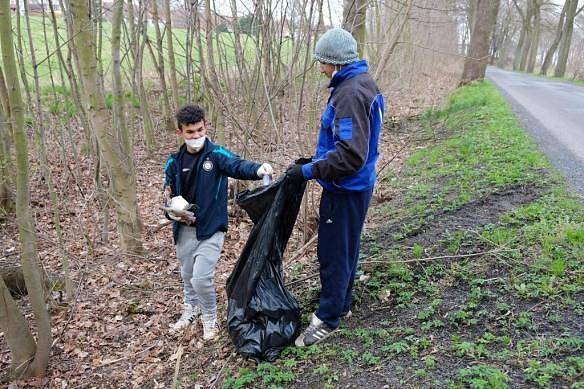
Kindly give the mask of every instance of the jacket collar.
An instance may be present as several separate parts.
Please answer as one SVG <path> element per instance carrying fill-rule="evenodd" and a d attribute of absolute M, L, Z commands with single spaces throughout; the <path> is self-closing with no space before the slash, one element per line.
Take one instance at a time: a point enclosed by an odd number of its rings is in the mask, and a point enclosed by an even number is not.
<path fill-rule="evenodd" d="M 366 60 L 360 60 L 344 66 L 333 76 L 329 84 L 329 88 L 335 88 L 344 81 L 348 79 L 352 78 L 360 74 L 368 72 L 368 65 Z"/>

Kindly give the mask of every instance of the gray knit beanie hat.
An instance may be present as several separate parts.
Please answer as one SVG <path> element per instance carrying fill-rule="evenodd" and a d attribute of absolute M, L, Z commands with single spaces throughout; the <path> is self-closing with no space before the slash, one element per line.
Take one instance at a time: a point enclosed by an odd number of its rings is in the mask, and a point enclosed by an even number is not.
<path fill-rule="evenodd" d="M 314 55 L 315 60 L 324 63 L 336 65 L 344 65 L 354 62 L 358 60 L 357 42 L 349 32 L 341 28 L 334 28 L 329 30 L 324 34 L 320 38 L 316 43 Z"/>

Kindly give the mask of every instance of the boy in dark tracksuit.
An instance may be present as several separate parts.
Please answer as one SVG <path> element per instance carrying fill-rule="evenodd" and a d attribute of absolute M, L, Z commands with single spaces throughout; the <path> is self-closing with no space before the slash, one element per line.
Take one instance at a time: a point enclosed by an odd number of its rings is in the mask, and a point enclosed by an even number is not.
<path fill-rule="evenodd" d="M 319 235 L 317 252 L 320 268 L 321 290 L 319 307 L 312 317 L 310 325 L 295 341 L 296 346 L 306 346 L 320 342 L 328 336 L 338 327 L 341 318 L 350 315 L 352 291 L 360 248 L 360 236 L 376 179 L 375 166 L 378 156 L 378 141 L 384 113 L 384 100 L 375 82 L 368 73 L 367 62 L 358 58 L 357 43 L 350 33 L 340 28 L 335 28 L 326 32 L 316 44 L 314 58 L 320 62 L 320 71 L 329 77 L 331 93 L 321 119 L 321 126 L 316 151 L 310 162 L 302 164 L 300 160 L 290 166 L 285 174 L 295 181 L 317 179 L 323 190 L 320 205 Z"/>
<path fill-rule="evenodd" d="M 177 257 L 181 264 L 181 274 L 184 285 L 184 309 L 181 318 L 170 327 L 174 330 L 179 330 L 188 326 L 201 314 L 205 341 L 216 336 L 216 300 L 214 284 L 214 272 L 223 245 L 224 235 L 228 227 L 227 204 L 227 185 L 228 177 L 239 179 L 256 180 L 273 173 L 272 167 L 268 163 L 261 164 L 244 160 L 206 138 L 206 129 L 203 109 L 194 105 L 188 105 L 179 110 L 176 115 L 179 136 L 185 141 L 177 153 L 170 156 L 165 167 L 165 178 L 164 195 L 166 205 L 177 208 L 173 204 L 181 204 L 181 209 L 185 209 L 184 204 L 197 206 L 194 211 L 196 220 L 193 226 L 176 214 L 169 212 L 168 216 L 173 219 L 173 236 L 176 247 Z"/>

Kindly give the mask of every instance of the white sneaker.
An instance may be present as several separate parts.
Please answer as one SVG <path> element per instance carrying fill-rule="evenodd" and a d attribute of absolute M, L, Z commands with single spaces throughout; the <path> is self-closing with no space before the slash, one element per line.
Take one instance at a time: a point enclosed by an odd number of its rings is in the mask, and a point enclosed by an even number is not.
<path fill-rule="evenodd" d="M 201 319 L 203 327 L 203 340 L 211 340 L 217 336 L 216 315 L 214 314 L 202 314 Z"/>
<path fill-rule="evenodd" d="M 176 331 L 182 330 L 192 324 L 195 320 L 201 313 L 200 307 L 196 306 L 194 307 L 189 304 L 184 303 L 183 308 L 183 312 L 179 320 L 175 323 L 170 326 L 171 330 Z"/>
<path fill-rule="evenodd" d="M 304 347 L 319 343 L 328 337 L 336 331 L 336 328 L 332 328 L 322 321 L 313 313 L 309 326 L 296 338 L 295 343 L 296 347 Z"/>

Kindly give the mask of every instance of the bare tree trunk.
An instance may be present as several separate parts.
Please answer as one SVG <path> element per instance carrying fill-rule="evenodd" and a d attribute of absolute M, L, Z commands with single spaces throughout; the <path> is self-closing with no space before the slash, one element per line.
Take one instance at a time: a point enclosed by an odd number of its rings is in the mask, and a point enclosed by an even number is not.
<path fill-rule="evenodd" d="M 137 83 L 141 102 L 140 107 L 145 140 L 148 153 L 150 155 L 154 152 L 156 144 L 154 134 L 154 126 L 150 111 L 147 94 L 145 89 L 143 77 L 143 62 L 145 45 L 147 41 L 147 22 L 143 20 L 145 8 L 143 6 L 143 1 L 140 0 L 139 4 L 140 14 L 138 21 L 139 31 L 143 38 L 139 45 L 137 45 L 137 58 L 136 62 L 137 74 Z"/>
<path fill-rule="evenodd" d="M 63 239 L 60 218 L 61 218 L 57 196 L 53 181 L 52 173 L 49 167 L 49 163 L 46 150 L 46 143 L 45 130 L 42 110 L 41 93 L 39 80 L 38 69 L 34 47 L 29 15 L 30 11 L 29 0 L 24 0 L 24 4 L 26 8 L 26 20 L 33 72 L 35 86 L 36 102 L 36 115 L 38 124 L 35 128 L 37 146 L 41 161 L 41 169 L 48 188 L 51 207 L 52 208 L 53 222 L 57 237 L 59 249 L 62 257 L 63 269 L 65 274 L 66 290 L 68 297 L 72 296 L 72 288 L 69 270 L 69 257 L 67 253 Z M 29 107 L 34 105 L 29 100 Z"/>
<path fill-rule="evenodd" d="M 18 51 L 17 52 L 17 61 L 19 65 L 21 77 L 21 80 L 23 84 L 25 93 L 27 96 L 27 100 L 31 99 L 29 86 L 28 79 L 25 69 L 24 65 L 26 61 L 24 57 L 24 54 L 21 29 L 21 9 L 22 3 L 20 0 L 16 2 L 16 35 Z"/>
<path fill-rule="evenodd" d="M 0 220 L 6 217 L 7 214 L 13 211 L 14 205 L 14 199 L 10 189 L 11 185 L 9 163 L 10 165 L 10 150 L 8 147 L 8 139 L 10 130 L 9 122 L 2 109 L 0 111 L 0 190 Z"/>
<path fill-rule="evenodd" d="M 69 55 L 66 61 L 62 52 L 57 24 L 57 20 L 52 0 L 48 0 L 49 7 L 51 15 L 52 28 L 56 46 L 56 51 L 58 59 L 66 73 L 73 100 L 77 109 L 79 117 L 83 125 L 86 144 L 89 150 L 93 152 L 93 140 L 91 134 L 90 125 L 86 111 L 82 104 L 78 84 L 71 61 L 71 50 L 69 50 Z M 69 41 L 69 49 L 73 44 L 71 34 L 72 27 L 69 12 L 64 12 L 65 17 L 64 19 L 67 26 L 67 34 Z M 78 155 L 75 146 L 73 146 L 74 154 Z M 62 10 L 64 5 L 62 1 L 60 1 L 60 6 Z"/>
<path fill-rule="evenodd" d="M 513 70 L 524 70 L 531 36 L 531 8 L 532 0 L 526 0 L 526 8 L 525 12 L 521 9 L 516 0 L 512 0 L 515 7 L 521 18 L 521 31 L 519 40 L 515 52 L 513 66 Z"/>
<path fill-rule="evenodd" d="M 486 67 L 488 63 L 490 38 L 495 26 L 497 17 L 500 0 L 478 0 L 477 2 L 471 39 L 469 56 L 465 60 L 463 72 L 460 85 L 464 85 L 473 81 L 483 79 L 485 75 Z"/>
<path fill-rule="evenodd" d="M 185 90 L 187 104 L 192 104 L 193 98 L 193 90 L 195 82 L 194 77 L 193 51 L 194 33 L 194 29 L 193 4 L 189 1 L 185 1 L 185 7 L 187 14 L 187 18 L 188 22 L 186 32 L 186 45 L 185 49 L 186 71 L 186 92 Z"/>
<path fill-rule="evenodd" d="M 561 40 L 564 30 L 564 25 L 567 9 L 571 2 L 565 1 L 559 19 L 554 39 L 546 53 L 542 66 L 540 74 L 547 75 L 548 70 L 552 63 L 553 58 Z"/>
<path fill-rule="evenodd" d="M 52 92 L 56 101 L 57 97 L 55 87 L 55 82 L 53 74 L 51 56 L 52 56 L 49 47 L 49 42 L 46 24 L 47 13 L 46 13 L 44 0 L 41 0 L 42 12 L 43 39 L 46 56 L 45 60 L 46 60 L 49 71 L 49 75 L 51 83 Z M 59 66 L 61 79 L 60 85 L 64 87 L 64 79 L 62 70 L 59 62 L 57 62 Z"/>
<path fill-rule="evenodd" d="M 566 18 L 565 22 L 564 31 L 562 35 L 560 46 L 558 54 L 558 60 L 554 72 L 554 77 L 564 77 L 565 75 L 568 60 L 572 38 L 573 29 L 576 12 L 578 5 L 578 0 L 566 0 L 569 4 L 566 13 Z"/>
<path fill-rule="evenodd" d="M 36 348 L 35 342 L 26 320 L 16 305 L 4 281 L 3 277 L 0 277 L 0 328 L 4 334 L 5 339 L 12 354 L 12 358 L 9 375 L 11 379 L 27 376 L 27 370 L 31 361 L 34 359 Z"/>
<path fill-rule="evenodd" d="M 534 71 L 538 48 L 539 48 L 539 44 L 541 29 L 541 12 L 542 0 L 533 0 L 533 31 L 530 42 L 529 46 L 529 50 L 527 58 L 527 72 L 531 73 Z"/>
<path fill-rule="evenodd" d="M 171 88 L 173 100 L 174 109 L 178 109 L 179 105 L 177 74 L 174 49 L 173 45 L 172 24 L 171 19 L 170 0 L 165 0 L 164 2 L 166 23 L 167 52 L 170 70 L 170 78 Z"/>
<path fill-rule="evenodd" d="M 152 7 L 153 21 L 155 26 L 156 38 L 156 42 L 158 54 L 158 62 L 157 67 L 161 84 L 161 93 L 163 105 L 164 118 L 167 130 L 171 133 L 176 129 L 172 120 L 172 116 L 165 75 L 164 57 L 162 39 L 159 23 L 160 23 L 160 18 L 158 12 L 157 0 L 152 0 L 151 3 Z"/>
<path fill-rule="evenodd" d="M 207 55 L 208 65 L 207 69 L 209 70 L 210 79 L 213 85 L 213 88 L 217 89 L 219 87 L 219 83 L 216 70 L 215 59 L 215 53 L 213 43 L 213 23 L 211 9 L 211 4 L 210 0 L 205 0 L 205 17 L 206 21 L 205 26 L 205 38 L 207 46 Z M 200 53 L 201 57 L 204 53 Z"/>
<path fill-rule="evenodd" d="M 241 36 L 238 16 L 237 15 L 237 9 L 236 0 L 230 0 L 230 4 L 233 21 L 232 28 L 233 28 L 235 53 L 237 66 L 239 72 L 239 76 L 241 80 L 247 80 L 247 76 L 246 63 L 244 59 L 243 52 L 241 45 Z"/>
<path fill-rule="evenodd" d="M 527 8 L 525 16 L 525 28 L 526 32 L 525 39 L 521 48 L 519 66 L 519 70 L 523 71 L 526 69 L 529 52 L 530 46 L 532 41 L 533 27 L 532 22 L 534 15 L 534 6 L 535 0 L 527 0 Z"/>
<path fill-rule="evenodd" d="M 469 37 L 472 36 L 473 30 L 475 23 L 475 22 L 477 3 L 478 0 L 468 0 L 468 6 L 466 14 L 467 15 L 468 25 L 468 32 Z M 468 56 L 468 51 L 466 53 Z M 470 47 L 470 43 L 469 41 L 469 45 Z"/>
<path fill-rule="evenodd" d="M 105 75 L 104 73 L 102 56 L 103 50 L 103 33 L 102 0 L 93 0 L 88 3 L 93 6 L 90 19 L 94 22 L 95 27 L 95 42 L 97 65 L 97 75 L 102 94 L 105 94 Z"/>
<path fill-rule="evenodd" d="M 527 29 L 524 22 L 522 24 L 519 40 L 514 52 L 513 63 L 513 70 L 519 70 L 520 66 L 522 49 L 525 43 L 527 33 Z"/>
<path fill-rule="evenodd" d="M 364 47 L 366 40 L 366 13 L 368 5 L 368 0 L 344 0 L 343 9 L 343 28 L 351 32 L 353 37 L 357 40 L 359 57 L 364 58 Z"/>
<path fill-rule="evenodd" d="M 13 172 L 11 160 L 11 133 L 12 131 L 9 118 L 10 114 L 10 108 L 8 102 L 8 94 L 4 78 L 2 67 L 0 67 L 0 219 L 14 210 L 14 200 L 11 188 L 13 184 Z"/>
<path fill-rule="evenodd" d="M 112 191 L 116 206 L 118 219 L 117 223 L 122 246 L 126 250 L 133 253 L 142 253 L 141 235 L 142 231 L 142 223 L 138 212 L 135 181 L 131 168 L 125 161 L 128 156 L 124 154 L 123 148 L 118 146 L 114 136 L 109 128 L 109 119 L 105 104 L 105 100 L 100 88 L 96 70 L 97 66 L 95 56 L 95 42 L 91 32 L 87 30 L 85 26 L 89 25 L 89 15 L 86 2 L 82 0 L 72 0 L 70 10 L 73 17 L 73 34 L 78 53 L 79 67 L 83 81 L 84 93 L 88 114 L 107 165 L 109 174 L 112 179 Z"/>
<path fill-rule="evenodd" d="M 405 27 L 409 18 L 410 14 L 413 4 L 413 0 L 409 0 L 406 6 L 404 14 L 400 24 L 394 36 L 392 37 L 391 44 L 385 46 L 382 53 L 374 75 L 374 79 L 379 80 L 379 79 L 396 47 L 402 34 Z M 387 31 L 386 35 L 389 35 L 391 26 L 390 26 Z"/>
<path fill-rule="evenodd" d="M 515 23 L 513 23 L 512 18 L 513 14 L 511 9 L 507 6 L 506 12 L 506 16 L 502 26 L 501 25 L 502 30 L 500 38 L 499 49 L 499 56 L 497 59 L 497 66 L 503 67 L 507 65 L 508 57 L 512 42 L 517 30 L 517 27 Z"/>
<path fill-rule="evenodd" d="M 121 75 L 121 60 L 120 56 L 121 28 L 123 16 L 123 1 L 115 1 L 112 7 L 112 31 L 111 44 L 112 66 L 113 123 L 118 135 L 120 144 L 122 147 L 122 155 L 126 155 L 125 162 L 129 168 L 130 176 L 134 176 L 133 153 L 127 126 L 124 107 L 124 90 Z"/>
<path fill-rule="evenodd" d="M 129 43 L 130 53 L 134 63 L 131 69 L 132 76 L 131 74 L 132 91 L 133 95 L 138 97 L 140 95 L 137 83 L 137 55 L 138 47 L 140 43 L 139 35 L 139 31 L 140 21 L 137 22 L 135 13 L 133 1 L 131 0 L 126 0 L 127 8 L 128 29 Z M 140 13 L 140 10 L 137 11 Z"/>
<path fill-rule="evenodd" d="M 209 77 L 207 75 L 207 62 L 204 53 L 200 21 L 201 16 L 199 12 L 198 1 L 195 1 L 193 5 L 194 14 L 193 15 L 193 30 L 196 37 L 196 41 L 198 54 L 199 64 L 199 71 L 200 81 L 199 92 L 200 96 L 204 96 L 209 86 L 207 86 Z"/>
<path fill-rule="evenodd" d="M 25 349 L 29 359 L 19 361 L 27 367 L 22 369 L 24 376 L 45 376 L 48 363 L 52 339 L 49 315 L 45 303 L 45 295 L 43 286 L 40 266 L 38 260 L 37 240 L 35 226 L 31 211 L 28 170 L 28 150 L 26 136 L 24 128 L 24 108 L 22 100 L 14 51 L 13 47 L 10 9 L 8 0 L 0 0 L 0 36 L 4 69 L 6 77 L 14 143 L 16 156 L 16 211 L 21 247 L 21 260 L 24 276 L 35 317 L 38 331 L 38 339 L 32 362 L 30 358 L 34 347 L 34 339 L 22 329 L 23 319 L 14 317 L 13 312 L 4 311 L 6 320 L 0 320 L 6 328 L 13 319 L 17 320 L 14 324 L 21 326 L 17 330 L 18 338 L 14 339 L 16 348 L 12 349 L 13 354 L 17 354 L 22 357 L 21 350 Z M 6 302 L 6 288 L 2 280 L 0 287 L 3 298 Z M 8 307 L 11 301 L 7 301 Z"/>

